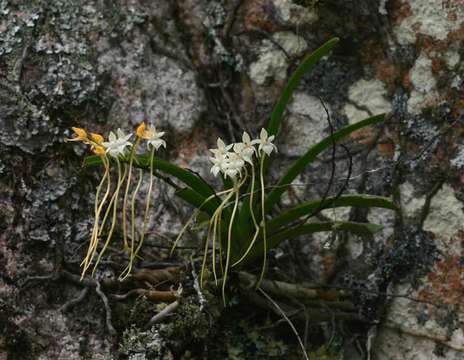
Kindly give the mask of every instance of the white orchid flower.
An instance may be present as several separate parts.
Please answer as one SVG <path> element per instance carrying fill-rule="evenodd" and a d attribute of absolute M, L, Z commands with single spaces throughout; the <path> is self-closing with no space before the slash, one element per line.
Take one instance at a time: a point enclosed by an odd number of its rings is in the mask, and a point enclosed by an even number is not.
<path fill-rule="evenodd" d="M 227 168 L 224 173 L 225 177 L 230 177 L 231 179 L 235 179 L 239 173 L 240 172 L 236 169 L 232 168 Z"/>
<path fill-rule="evenodd" d="M 210 157 L 210 159 L 213 164 L 212 168 L 211 169 L 211 174 L 212 172 L 214 176 L 216 176 L 220 173 L 218 172 L 225 172 L 226 164 L 227 166 L 227 159 L 225 155 L 221 155 L 221 156 Z"/>
<path fill-rule="evenodd" d="M 242 142 L 240 143 L 236 143 L 233 148 L 235 153 L 239 155 L 243 160 L 251 164 L 253 164 L 252 158 L 256 151 L 255 147 L 254 147 L 250 137 L 248 133 L 244 132 L 242 136 Z"/>
<path fill-rule="evenodd" d="M 227 159 L 225 164 L 225 168 L 224 175 L 227 177 L 234 178 L 238 175 L 241 175 L 241 171 L 243 167 L 245 164 L 244 160 L 237 154 L 235 153 L 228 153 L 227 155 Z"/>
<path fill-rule="evenodd" d="M 219 158 L 221 156 L 226 156 L 228 152 L 233 146 L 233 144 L 227 145 L 223 142 L 221 138 L 218 138 L 217 141 L 217 148 L 215 149 L 210 149 L 210 151 L 214 154 L 216 158 Z"/>
<path fill-rule="evenodd" d="M 110 141 L 101 143 L 106 150 L 106 153 L 114 157 L 118 157 L 120 155 L 124 155 L 125 150 L 127 146 L 132 146 L 132 143 L 128 141 L 132 134 L 125 135 L 121 129 L 117 129 L 117 136 L 112 132 L 110 132 L 108 140 Z"/>
<path fill-rule="evenodd" d="M 235 153 L 228 153 L 228 166 L 234 168 L 238 169 L 242 169 L 245 164 L 244 160 L 237 154 Z"/>
<path fill-rule="evenodd" d="M 244 139 L 244 143 L 241 143 L 226 145 L 219 137 L 217 141 L 217 149 L 209 149 L 215 156 L 209 158 L 213 164 L 211 168 L 211 172 L 215 177 L 221 172 L 225 177 L 229 177 L 233 179 L 241 175 L 242 170 L 245 165 L 245 161 L 250 162 L 252 154 L 255 150 L 252 145 L 250 138 L 245 136 Z M 235 152 L 228 151 L 233 147 Z M 250 146 L 251 148 L 251 155 L 250 152 Z"/>
<path fill-rule="evenodd" d="M 136 135 L 140 138 L 147 140 L 147 147 L 150 148 L 150 146 L 154 147 L 156 151 L 157 150 L 162 146 L 166 148 L 166 142 L 162 139 L 161 139 L 165 132 L 158 132 L 155 127 L 156 126 L 150 126 L 146 127 L 144 122 L 142 122 L 139 126 L 136 131 Z"/>
<path fill-rule="evenodd" d="M 268 136 L 266 129 L 262 128 L 260 134 L 260 139 L 253 140 L 252 143 L 255 144 L 259 144 L 258 149 L 258 151 L 262 151 L 265 153 L 269 156 L 273 151 L 277 151 L 277 147 L 271 142 L 273 141 L 275 137 L 274 135 L 270 136 Z"/>

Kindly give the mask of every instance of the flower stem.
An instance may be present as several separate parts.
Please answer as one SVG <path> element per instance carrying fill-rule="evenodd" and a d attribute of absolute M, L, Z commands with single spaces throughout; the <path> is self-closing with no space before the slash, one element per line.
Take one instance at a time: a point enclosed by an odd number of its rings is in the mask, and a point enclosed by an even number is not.
<path fill-rule="evenodd" d="M 116 190 L 119 185 L 119 189 L 122 186 L 122 182 L 120 185 L 119 182 L 119 178 L 121 178 L 121 171 L 120 167 L 121 163 L 120 164 L 119 159 L 117 159 L 117 162 L 119 162 L 118 169 L 118 182 L 115 191 L 112 196 L 109 203 L 104 215 L 102 222 L 99 228 L 98 235 L 100 237 L 102 233 L 106 224 L 107 219 L 110 213 L 113 206 L 113 203 L 119 199 L 116 196 Z M 123 181 L 126 175 L 127 169 L 127 168 L 125 164 L 123 164 L 124 171 L 123 169 L 124 176 L 122 177 Z M 118 197 L 119 195 L 119 190 L 118 191 Z"/>
<path fill-rule="evenodd" d="M 222 287 L 222 294 L 224 305 L 226 305 L 225 289 L 226 287 L 227 278 L 231 253 L 231 249 L 232 235 L 233 224 L 239 201 L 239 194 L 240 196 L 239 190 L 240 188 L 236 181 L 234 181 L 234 186 L 235 200 L 234 205 L 229 224 L 228 233 L 227 245 L 226 254 L 226 261 L 224 271 Z"/>
<path fill-rule="evenodd" d="M 239 191 L 241 187 L 247 179 L 245 177 L 239 184 L 235 179 L 233 189 L 229 189 L 216 194 L 216 195 L 227 194 L 227 195 L 221 203 L 216 209 L 209 221 L 209 226 L 216 224 L 215 227 L 217 229 L 216 233 L 219 240 L 219 246 L 220 264 L 223 275 L 225 272 L 222 262 L 222 245 L 221 232 L 222 228 L 221 223 L 222 213 L 224 208 L 235 193 L 237 199 L 234 201 L 234 205 L 238 205 Z M 205 243 L 205 248 L 201 271 L 200 280 L 201 287 L 203 285 L 204 281 L 204 275 L 206 267 L 206 260 L 209 241 L 208 236 Z M 213 234 L 213 273 L 216 273 L 215 266 L 215 260 L 216 234 Z M 233 217 L 235 217 L 235 212 L 233 212 L 232 217 L 230 221 L 233 222 Z"/>
<path fill-rule="evenodd" d="M 98 237 L 99 219 L 100 213 L 104 205 L 109 194 L 111 188 L 110 165 L 108 158 L 105 156 L 101 158 L 105 167 L 105 171 L 101 181 L 98 186 L 96 191 L 95 202 L 95 219 L 90 242 L 88 250 L 86 256 L 80 266 L 84 266 L 84 270 L 81 275 L 81 280 L 85 275 L 85 271 L 88 267 L 88 265 L 93 257 L 98 243 Z M 103 185 L 106 179 L 107 187 L 105 193 L 101 201 L 99 201 L 99 196 Z"/>
<path fill-rule="evenodd" d="M 135 206 L 136 198 L 142 182 L 143 178 L 143 171 L 141 168 L 139 171 L 139 178 L 135 189 L 132 195 L 131 206 L 131 245 L 129 249 L 129 264 L 119 276 L 119 280 L 122 281 L 129 275 L 132 269 L 133 261 L 135 257 L 134 255 L 135 239 Z"/>
<path fill-rule="evenodd" d="M 126 211 L 129 193 L 129 189 L 131 184 L 132 173 L 133 163 L 134 158 L 136 149 L 139 142 L 139 138 L 138 137 L 134 145 L 132 146 L 130 154 L 128 175 L 126 185 L 124 196 L 123 205 L 122 217 L 123 229 L 123 240 L 124 248 L 125 250 L 129 250 L 129 248 L 127 238 L 127 230 Z M 133 217 L 131 220 L 134 221 Z"/>
<path fill-rule="evenodd" d="M 219 237 L 219 245 L 220 243 L 220 236 L 221 230 L 219 227 L 219 236 L 216 235 L 218 235 L 217 228 L 218 230 L 218 224 L 219 224 L 222 217 L 222 208 L 221 210 L 218 214 L 213 220 L 212 244 L 212 266 L 213 274 L 215 281 L 216 286 L 218 284 L 218 280 L 216 268 L 216 241 L 217 237 Z M 220 257 L 221 265 L 221 270 L 222 268 L 222 260 Z M 221 250 L 221 248 L 219 252 L 220 252 L 219 256 L 221 256 Z"/>
<path fill-rule="evenodd" d="M 253 247 L 257 239 L 260 232 L 260 228 L 259 227 L 255 229 L 255 233 L 250 244 L 244 254 L 236 261 L 230 266 L 234 267 L 237 266 L 239 264 L 246 258 Z"/>
<path fill-rule="evenodd" d="M 264 152 L 261 153 L 260 174 L 261 196 L 261 212 L 262 222 L 261 227 L 262 225 L 263 243 L 263 265 L 260 276 L 256 285 L 257 289 L 259 287 L 266 271 L 267 263 L 267 249 L 266 226 L 265 202 L 265 193 L 264 174 L 264 170 L 265 156 Z"/>
<path fill-rule="evenodd" d="M 232 191 L 232 189 L 229 189 L 212 195 L 205 199 L 200 205 L 193 213 L 183 227 L 176 238 L 170 252 L 171 257 L 179 241 L 182 237 L 190 225 L 196 218 L 198 216 L 202 209 L 209 201 L 218 196 L 223 195 Z"/>
<path fill-rule="evenodd" d="M 151 197 L 153 188 L 154 178 L 153 169 L 154 171 L 154 159 L 155 147 L 152 147 L 150 155 L 150 172 L 149 187 L 146 198 L 146 203 L 143 221 L 142 229 L 142 233 L 141 233 L 139 242 L 136 249 L 132 255 L 134 259 L 140 250 L 143 244 L 145 235 L 147 230 L 149 209 L 151 204 Z"/>
<path fill-rule="evenodd" d="M 218 250 L 219 254 L 218 254 L 221 273 L 222 274 L 224 274 L 223 254 L 222 243 L 222 234 L 221 230 L 222 224 L 222 217 L 219 217 L 218 220 L 218 228 L 220 229 L 217 235 L 218 235 L 218 240 L 219 248 Z"/>
<path fill-rule="evenodd" d="M 253 197 L 255 189 L 255 175 L 256 177 L 254 166 L 255 165 L 251 164 L 252 170 L 251 190 L 249 203 L 250 211 L 255 228 L 255 233 L 248 247 L 243 255 L 236 261 L 230 266 L 234 267 L 236 266 L 240 263 L 245 259 L 253 247 L 258 237 L 260 230 L 260 228 L 258 224 L 254 213 L 253 206 L 253 201 L 254 201 Z"/>
<path fill-rule="evenodd" d="M 131 253 L 132 255 L 134 246 L 135 238 L 135 206 L 136 198 L 142 182 L 143 178 L 143 171 L 141 168 L 139 171 L 139 179 L 136 187 L 134 191 L 132 196 L 131 207 L 131 216 L 132 220 L 131 227 L 131 237 L 132 241 L 131 248 Z"/>
<path fill-rule="evenodd" d="M 213 225 L 217 218 L 222 216 L 222 211 L 224 207 L 228 202 L 233 195 L 234 194 L 233 189 L 230 189 L 223 192 L 224 193 L 228 193 L 224 200 L 221 203 L 217 208 L 210 219 L 209 222 L 210 226 L 212 223 Z M 200 283 L 203 287 L 204 274 L 206 265 L 206 261 L 208 246 L 209 243 L 208 238 L 206 240 L 204 256 L 202 266 L 200 278 Z M 213 253 L 215 254 L 215 252 L 214 248 L 215 244 L 213 240 Z M 214 264 L 215 260 L 213 257 L 213 262 Z M 215 235 L 213 233 L 213 239 Z M 221 229 L 219 229 L 220 233 Z"/>
<path fill-rule="evenodd" d="M 254 199 L 255 183 L 255 178 L 256 176 L 254 166 L 255 165 L 251 164 L 252 173 L 251 186 L 250 198 L 249 203 L 250 211 L 255 228 L 259 229 L 259 225 L 258 224 L 254 213 L 253 204 Z"/>
<path fill-rule="evenodd" d="M 121 164 L 118 158 L 116 158 L 117 165 L 118 169 L 118 182 L 110 204 L 109 209 L 112 205 L 113 210 L 111 226 L 106 240 L 102 249 L 99 254 L 96 262 L 93 268 L 92 275 L 94 275 L 98 265 L 111 240 L 114 229 L 116 224 L 118 203 L 120 189 L 125 179 L 127 173 L 127 169 L 124 165 L 124 172 L 121 171 Z"/>

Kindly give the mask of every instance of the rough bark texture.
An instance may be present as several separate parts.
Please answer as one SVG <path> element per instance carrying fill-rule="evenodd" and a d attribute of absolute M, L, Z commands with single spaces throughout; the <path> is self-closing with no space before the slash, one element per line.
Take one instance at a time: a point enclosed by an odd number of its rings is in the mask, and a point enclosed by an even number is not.
<path fill-rule="evenodd" d="M 282 135 L 278 144 L 280 152 L 272 167 L 275 176 L 310 145 L 330 132 L 319 97 L 325 100 L 336 128 L 384 111 L 391 114 L 386 126 L 357 133 L 347 143 L 355 156 L 353 175 L 348 190 L 393 197 L 401 206 L 399 214 L 378 210 L 325 212 L 324 216 L 385 224 L 385 233 L 370 239 L 342 236 L 311 236 L 281 246 L 272 272 L 277 278 L 337 285 L 356 290 L 355 302 L 376 324 L 360 330 L 359 346 L 377 359 L 462 359 L 464 355 L 464 270 L 463 255 L 464 233 L 464 146 L 463 142 L 464 98 L 464 4 L 462 0 L 230 0 L 224 1 L 202 0 L 0 0 L 0 359 L 97 359 L 110 358 L 157 359 L 180 358 L 172 349 L 181 349 L 186 359 L 191 348 L 202 347 L 206 358 L 225 358 L 224 352 L 209 352 L 205 344 L 221 335 L 230 358 L 283 358 L 285 343 L 263 339 L 258 343 L 240 325 L 233 326 L 241 336 L 210 327 L 211 319 L 186 305 L 181 308 L 182 321 L 145 331 L 130 328 L 139 315 L 154 316 L 156 309 L 141 300 L 126 306 L 110 298 L 113 322 L 120 336 L 110 336 L 105 321 L 105 308 L 99 285 L 89 280 L 87 292 L 70 274 L 78 274 L 92 225 L 93 193 L 98 180 L 94 170 L 82 169 L 83 148 L 64 143 L 71 126 L 85 127 L 105 134 L 119 127 L 129 131 L 145 117 L 168 133 L 166 157 L 210 179 L 207 149 L 213 146 L 217 136 L 236 141 L 244 128 L 254 134 L 264 125 L 286 80 L 304 56 L 335 35 L 341 38 L 340 45 L 307 76 L 289 106 Z M 174 198 L 172 190 L 160 182 L 156 192 L 157 207 L 150 224 L 152 235 L 142 253 L 147 262 L 167 255 L 156 246 L 179 231 L 190 210 Z M 282 207 L 323 194 L 330 172 L 330 154 L 302 175 Z M 99 271 L 101 285 L 119 271 L 110 254 Z M 346 359 L 361 358 L 351 340 L 343 346 Z M 341 151 L 336 180 L 343 180 L 347 165 Z M 356 338 L 355 329 L 344 329 L 345 338 Z M 240 346 L 254 347 L 254 355 L 247 355 Z M 81 296 L 85 299 L 71 307 L 68 302 Z M 384 298 L 384 294 L 408 295 Z"/>

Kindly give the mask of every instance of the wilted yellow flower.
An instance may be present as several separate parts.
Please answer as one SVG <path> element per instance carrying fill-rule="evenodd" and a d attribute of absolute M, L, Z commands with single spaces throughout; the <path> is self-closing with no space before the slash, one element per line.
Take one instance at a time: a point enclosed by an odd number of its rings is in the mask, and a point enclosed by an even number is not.
<path fill-rule="evenodd" d="M 73 130 L 76 136 L 66 140 L 71 141 L 86 141 L 87 139 L 87 134 L 85 130 L 81 128 L 75 127 L 70 128 Z"/>
<path fill-rule="evenodd" d="M 146 127 L 144 122 L 141 122 L 139 126 L 137 127 L 136 132 L 137 137 L 142 138 L 144 138 L 145 134 L 145 131 Z"/>
<path fill-rule="evenodd" d="M 104 156 L 106 151 L 105 152 L 105 148 L 102 146 L 96 146 L 92 148 L 93 152 L 97 155 L 100 156 Z"/>
<path fill-rule="evenodd" d="M 144 122 L 143 122 L 137 127 L 136 132 L 136 134 L 140 139 L 144 139 L 148 141 L 147 142 L 148 147 L 152 146 L 157 150 L 162 146 L 166 147 L 166 142 L 160 138 L 166 133 L 164 132 L 158 132 L 154 126 L 150 126 L 150 124 L 147 128 Z"/>
<path fill-rule="evenodd" d="M 91 133 L 91 139 L 96 143 L 100 145 L 103 143 L 104 139 L 102 135 L 95 133 Z"/>

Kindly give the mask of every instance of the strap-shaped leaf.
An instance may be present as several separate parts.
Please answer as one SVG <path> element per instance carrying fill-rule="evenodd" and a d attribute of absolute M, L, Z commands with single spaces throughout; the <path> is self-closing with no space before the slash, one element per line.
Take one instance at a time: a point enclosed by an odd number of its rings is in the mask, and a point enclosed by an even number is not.
<path fill-rule="evenodd" d="M 373 234 L 383 229 L 383 226 L 376 224 L 367 223 L 347 222 L 340 221 L 342 222 L 319 222 L 311 223 L 283 230 L 280 232 L 268 238 L 268 244 L 267 242 L 268 250 L 277 247 L 282 241 L 289 240 L 302 235 L 320 232 L 335 231 L 339 230 L 342 231 L 346 231 L 354 234 L 361 235 Z M 241 265 L 248 263 L 262 256 L 263 246 L 262 241 L 259 241 L 250 252 L 247 257 Z"/>
<path fill-rule="evenodd" d="M 103 162 L 101 157 L 100 156 L 92 155 L 93 156 L 88 156 L 84 158 L 83 165 L 85 167 L 93 167 L 101 165 L 103 165 Z"/>
<path fill-rule="evenodd" d="M 339 39 L 337 38 L 332 38 L 305 58 L 301 64 L 297 68 L 290 78 L 283 92 L 273 110 L 267 129 L 269 135 L 276 135 L 279 131 L 281 124 L 282 118 L 288 103 L 294 91 L 301 81 L 304 75 L 314 67 L 320 59 L 324 56 L 338 43 Z"/>
<path fill-rule="evenodd" d="M 327 55 L 334 46 L 338 43 L 339 39 L 337 38 L 332 38 L 306 57 L 291 76 L 273 110 L 267 129 L 269 135 L 277 135 L 280 129 L 282 120 L 284 113 L 293 93 L 303 78 L 305 74 L 309 72 L 318 62 L 323 56 Z M 243 241 L 253 228 L 250 218 L 251 216 L 249 205 L 250 198 L 248 196 L 243 199 L 243 201 L 237 221 L 237 226 L 238 242 Z"/>
<path fill-rule="evenodd" d="M 267 225 L 269 233 L 275 232 L 281 227 L 290 223 L 298 219 L 303 216 L 310 214 L 314 211 L 320 209 L 326 209 L 340 207 L 377 207 L 395 210 L 397 207 L 389 198 L 376 196 L 364 195 L 349 195 L 345 196 L 341 196 L 337 198 L 328 198 L 324 200 L 317 200 L 305 202 L 285 212 L 284 212 L 270 220 Z"/>
<path fill-rule="evenodd" d="M 242 202 L 239 209 L 234 225 L 234 234 L 237 238 L 237 242 L 243 242 L 243 240 L 247 238 L 252 229 L 252 225 L 251 214 L 249 208 L 249 196 L 245 194 L 242 198 Z"/>
<path fill-rule="evenodd" d="M 154 168 L 168 174 L 173 176 L 187 185 L 197 192 L 207 198 L 208 197 L 214 194 L 214 191 L 207 182 L 197 175 L 190 171 L 173 164 L 168 161 L 159 159 L 155 159 Z M 144 168 L 149 168 L 150 159 L 149 155 L 137 155 L 136 160 L 137 166 Z"/>
<path fill-rule="evenodd" d="M 269 245 L 273 247 L 277 246 L 282 241 L 306 234 L 318 232 L 341 230 L 361 235 L 374 234 L 383 229 L 383 225 L 369 223 L 347 222 L 323 222 L 321 223 L 311 223 L 284 230 L 269 238 Z"/>
<path fill-rule="evenodd" d="M 214 194 L 213 190 L 203 179 L 191 172 L 167 161 L 155 157 L 154 162 L 154 168 L 167 174 L 173 176 L 190 187 L 199 194 L 206 198 Z M 134 162 L 135 166 L 145 169 L 149 169 L 150 159 L 150 155 L 137 155 Z M 89 156 L 84 159 L 84 166 L 93 166 L 102 164 L 102 159 L 98 156 Z"/>
<path fill-rule="evenodd" d="M 380 114 L 366 119 L 351 125 L 344 127 L 330 135 L 312 147 L 303 155 L 299 159 L 294 162 L 267 197 L 265 202 L 266 212 L 268 212 L 279 200 L 282 195 L 288 188 L 293 180 L 322 152 L 331 146 L 335 142 L 364 127 L 381 122 L 384 118 L 384 114 Z"/>

